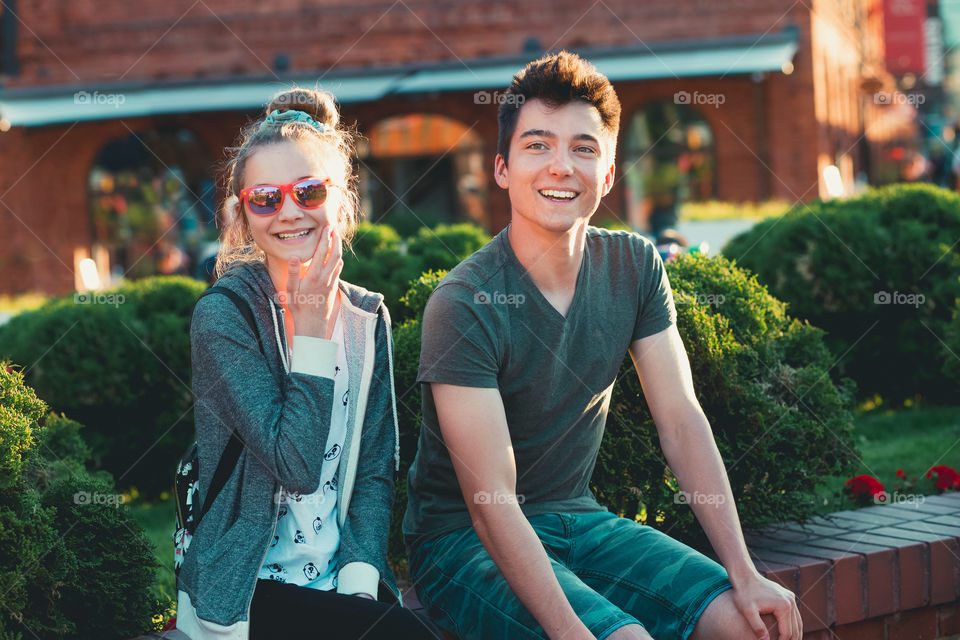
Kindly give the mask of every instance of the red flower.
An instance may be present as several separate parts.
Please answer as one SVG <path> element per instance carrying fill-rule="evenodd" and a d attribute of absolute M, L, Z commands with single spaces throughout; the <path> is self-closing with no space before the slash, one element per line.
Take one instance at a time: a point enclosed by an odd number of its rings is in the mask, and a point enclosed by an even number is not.
<path fill-rule="evenodd" d="M 933 467 L 927 472 L 926 476 L 929 480 L 932 475 L 936 474 L 935 488 L 941 491 L 952 489 L 960 489 L 960 476 L 956 469 L 942 465 L 938 465 Z"/>
<path fill-rule="evenodd" d="M 853 498 L 861 497 L 876 497 L 884 492 L 884 485 L 877 479 L 869 475 L 858 475 L 848 480 L 845 484 L 849 491 Z"/>
<path fill-rule="evenodd" d="M 898 469 L 896 472 L 896 476 L 901 479 L 903 480 L 907 480 L 907 477 L 903 469 Z"/>

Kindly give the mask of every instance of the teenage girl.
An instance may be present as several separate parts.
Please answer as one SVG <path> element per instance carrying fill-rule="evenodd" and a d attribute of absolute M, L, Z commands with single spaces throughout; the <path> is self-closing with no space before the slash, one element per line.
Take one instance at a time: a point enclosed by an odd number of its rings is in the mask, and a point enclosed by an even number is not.
<path fill-rule="evenodd" d="M 275 96 L 262 119 L 250 126 L 230 153 L 225 170 L 227 205 L 217 264 L 218 285 L 236 293 L 252 310 L 255 332 L 230 296 L 209 294 L 198 301 L 191 327 L 193 385 L 201 487 L 209 487 L 215 468 L 235 429 L 244 444 L 236 467 L 196 529 L 178 579 L 178 628 L 193 638 L 433 638 L 423 622 L 399 604 L 397 588 L 386 555 L 398 451 L 390 321 L 382 296 L 340 280 L 343 241 L 349 242 L 356 225 L 358 200 L 351 162 L 351 135 L 342 127 L 331 95 L 320 91 L 293 89 Z"/>

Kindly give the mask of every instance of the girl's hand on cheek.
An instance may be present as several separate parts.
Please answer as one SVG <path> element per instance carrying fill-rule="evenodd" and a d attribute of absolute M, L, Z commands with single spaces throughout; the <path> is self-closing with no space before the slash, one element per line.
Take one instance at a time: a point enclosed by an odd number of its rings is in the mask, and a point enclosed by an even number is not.
<path fill-rule="evenodd" d="M 287 297 L 288 306 L 294 318 L 294 326 L 297 334 L 330 339 L 335 323 L 336 296 L 339 282 L 339 277 L 343 267 L 342 252 L 342 240 L 336 229 L 329 224 L 321 229 L 319 241 L 308 268 L 303 274 L 299 258 L 293 258 L 288 262 Z"/>

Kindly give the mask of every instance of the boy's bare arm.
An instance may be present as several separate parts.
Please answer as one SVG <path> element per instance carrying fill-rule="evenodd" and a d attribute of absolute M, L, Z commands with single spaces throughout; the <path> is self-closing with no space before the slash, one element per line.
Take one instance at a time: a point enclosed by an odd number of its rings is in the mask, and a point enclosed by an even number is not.
<path fill-rule="evenodd" d="M 760 639 L 767 634 L 760 615 L 770 613 L 777 617 L 781 639 L 801 640 L 801 621 L 793 593 L 759 575 L 749 557 L 728 478 L 710 427 L 695 395 L 690 367 L 682 341 L 674 325 L 665 330 L 631 343 L 630 352 L 660 437 L 665 457 L 682 490 L 693 498 L 688 501 L 732 581 L 736 605 Z"/>
<path fill-rule="evenodd" d="M 498 390 L 430 383 L 441 430 L 478 537 L 503 574 L 513 591 L 551 638 L 569 640 L 593 639 L 592 634 L 579 619 L 561 589 L 542 544 L 521 510 L 516 499 L 516 466 L 502 401 Z"/>

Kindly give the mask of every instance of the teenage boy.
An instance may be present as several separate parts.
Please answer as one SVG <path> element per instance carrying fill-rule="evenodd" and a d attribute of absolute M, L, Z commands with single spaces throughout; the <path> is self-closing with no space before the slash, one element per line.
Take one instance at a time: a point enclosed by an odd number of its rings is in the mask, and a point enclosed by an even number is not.
<path fill-rule="evenodd" d="M 466 640 L 628 638 L 739 640 L 768 637 L 763 615 L 787 640 L 801 639 L 801 620 L 791 592 L 759 575 L 748 556 L 727 476 L 708 423 L 696 398 L 664 267 L 652 243 L 636 234 L 601 230 L 587 224 L 614 183 L 614 154 L 620 114 L 619 100 L 607 78 L 579 56 L 564 52 L 534 61 L 516 75 L 500 107 L 495 181 L 510 194 L 512 223 L 490 243 L 452 270 L 431 296 L 424 314 L 419 381 L 423 383 L 423 420 L 418 453 L 409 473 L 409 505 L 403 521 L 413 581 L 423 602 L 440 623 Z M 714 497 L 690 502 L 723 566 L 654 529 L 614 515 L 599 505 L 588 487 L 604 429 L 612 388 L 623 357 L 629 349 L 669 464 L 685 492 Z"/>

